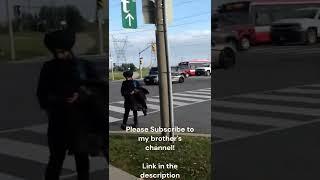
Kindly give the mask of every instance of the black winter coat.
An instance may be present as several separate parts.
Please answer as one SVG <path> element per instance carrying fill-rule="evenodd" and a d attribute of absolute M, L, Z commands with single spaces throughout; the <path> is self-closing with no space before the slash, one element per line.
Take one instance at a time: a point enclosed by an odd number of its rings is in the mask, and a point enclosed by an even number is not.
<path fill-rule="evenodd" d="M 121 93 L 125 100 L 124 102 L 124 106 L 125 108 L 129 108 L 132 110 L 138 110 L 147 109 L 146 102 L 146 94 L 149 94 L 148 90 L 142 87 L 141 86 L 139 82 L 135 80 L 125 80 L 127 81 L 123 81 L 121 88 Z M 134 94 L 130 94 L 133 92 L 134 90 Z"/>
<path fill-rule="evenodd" d="M 52 139 L 59 139 L 68 146 L 69 150 L 73 152 L 89 152 L 89 132 L 96 132 L 102 136 L 107 136 L 108 132 L 108 124 L 106 119 L 104 107 L 105 109 L 106 97 L 102 92 L 107 92 L 106 87 L 103 82 L 100 81 L 95 70 L 88 61 L 80 60 L 75 58 L 72 60 L 60 60 L 54 59 L 44 63 L 40 73 L 37 91 L 37 95 L 41 108 L 47 112 L 48 118 L 48 136 Z M 66 98 L 71 97 L 75 92 L 79 93 L 79 97 L 77 101 L 71 104 L 66 102 Z M 99 91 L 90 91 L 91 87 L 95 87 L 91 89 L 99 89 Z M 95 100 L 102 99 L 99 101 Z"/>

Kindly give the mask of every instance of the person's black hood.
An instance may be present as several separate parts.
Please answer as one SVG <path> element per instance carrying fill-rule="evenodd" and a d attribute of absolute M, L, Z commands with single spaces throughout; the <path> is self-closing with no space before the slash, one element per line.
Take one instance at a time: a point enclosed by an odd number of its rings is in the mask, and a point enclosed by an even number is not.
<path fill-rule="evenodd" d="M 44 40 L 44 43 L 47 48 L 51 51 L 52 51 L 55 49 L 71 50 L 73 47 L 75 43 L 75 33 L 69 30 L 57 30 L 52 32 L 46 33 Z"/>
<path fill-rule="evenodd" d="M 133 72 L 131 71 L 125 71 L 124 73 L 123 71 L 123 76 L 127 78 L 130 77 L 134 76 L 133 75 Z"/>

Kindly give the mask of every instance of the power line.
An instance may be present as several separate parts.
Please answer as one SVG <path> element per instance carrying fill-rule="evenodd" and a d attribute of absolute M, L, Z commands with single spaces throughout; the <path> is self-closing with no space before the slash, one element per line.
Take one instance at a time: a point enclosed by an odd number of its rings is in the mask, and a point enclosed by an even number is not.
<path fill-rule="evenodd" d="M 211 16 L 211 10 L 210 12 L 206 11 L 208 12 L 204 12 L 191 15 L 187 16 L 180 17 L 174 20 L 176 21 L 185 19 L 190 18 L 198 17 L 204 15 L 210 14 Z M 112 30 L 108 32 L 120 31 L 124 31 L 123 28 L 122 29 Z M 142 25 L 144 26 L 140 26 L 143 27 L 148 26 L 146 25 Z"/>

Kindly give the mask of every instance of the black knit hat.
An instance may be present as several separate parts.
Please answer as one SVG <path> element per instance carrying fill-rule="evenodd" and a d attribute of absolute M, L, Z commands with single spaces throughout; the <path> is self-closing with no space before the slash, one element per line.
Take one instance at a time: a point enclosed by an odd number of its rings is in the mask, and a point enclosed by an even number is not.
<path fill-rule="evenodd" d="M 133 72 L 131 71 L 125 71 L 124 73 L 123 71 L 123 76 L 127 78 L 130 77 L 134 76 L 133 75 Z"/>
<path fill-rule="evenodd" d="M 55 49 L 71 50 L 75 43 L 75 33 L 71 31 L 67 30 L 55 30 L 57 31 L 50 32 L 45 35 L 44 42 L 45 46 L 51 51 L 52 51 Z"/>

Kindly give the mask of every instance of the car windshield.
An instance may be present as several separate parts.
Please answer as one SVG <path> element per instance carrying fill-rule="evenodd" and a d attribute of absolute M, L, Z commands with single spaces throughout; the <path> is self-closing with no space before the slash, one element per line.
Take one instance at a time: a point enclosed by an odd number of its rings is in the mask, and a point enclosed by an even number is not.
<path fill-rule="evenodd" d="M 203 67 L 210 67 L 210 64 L 204 64 Z"/>
<path fill-rule="evenodd" d="M 178 72 L 180 70 L 178 66 L 173 66 L 175 67 L 171 67 L 171 72 Z"/>
<path fill-rule="evenodd" d="M 182 70 L 189 69 L 189 66 L 187 65 L 181 65 L 178 67 Z"/>

